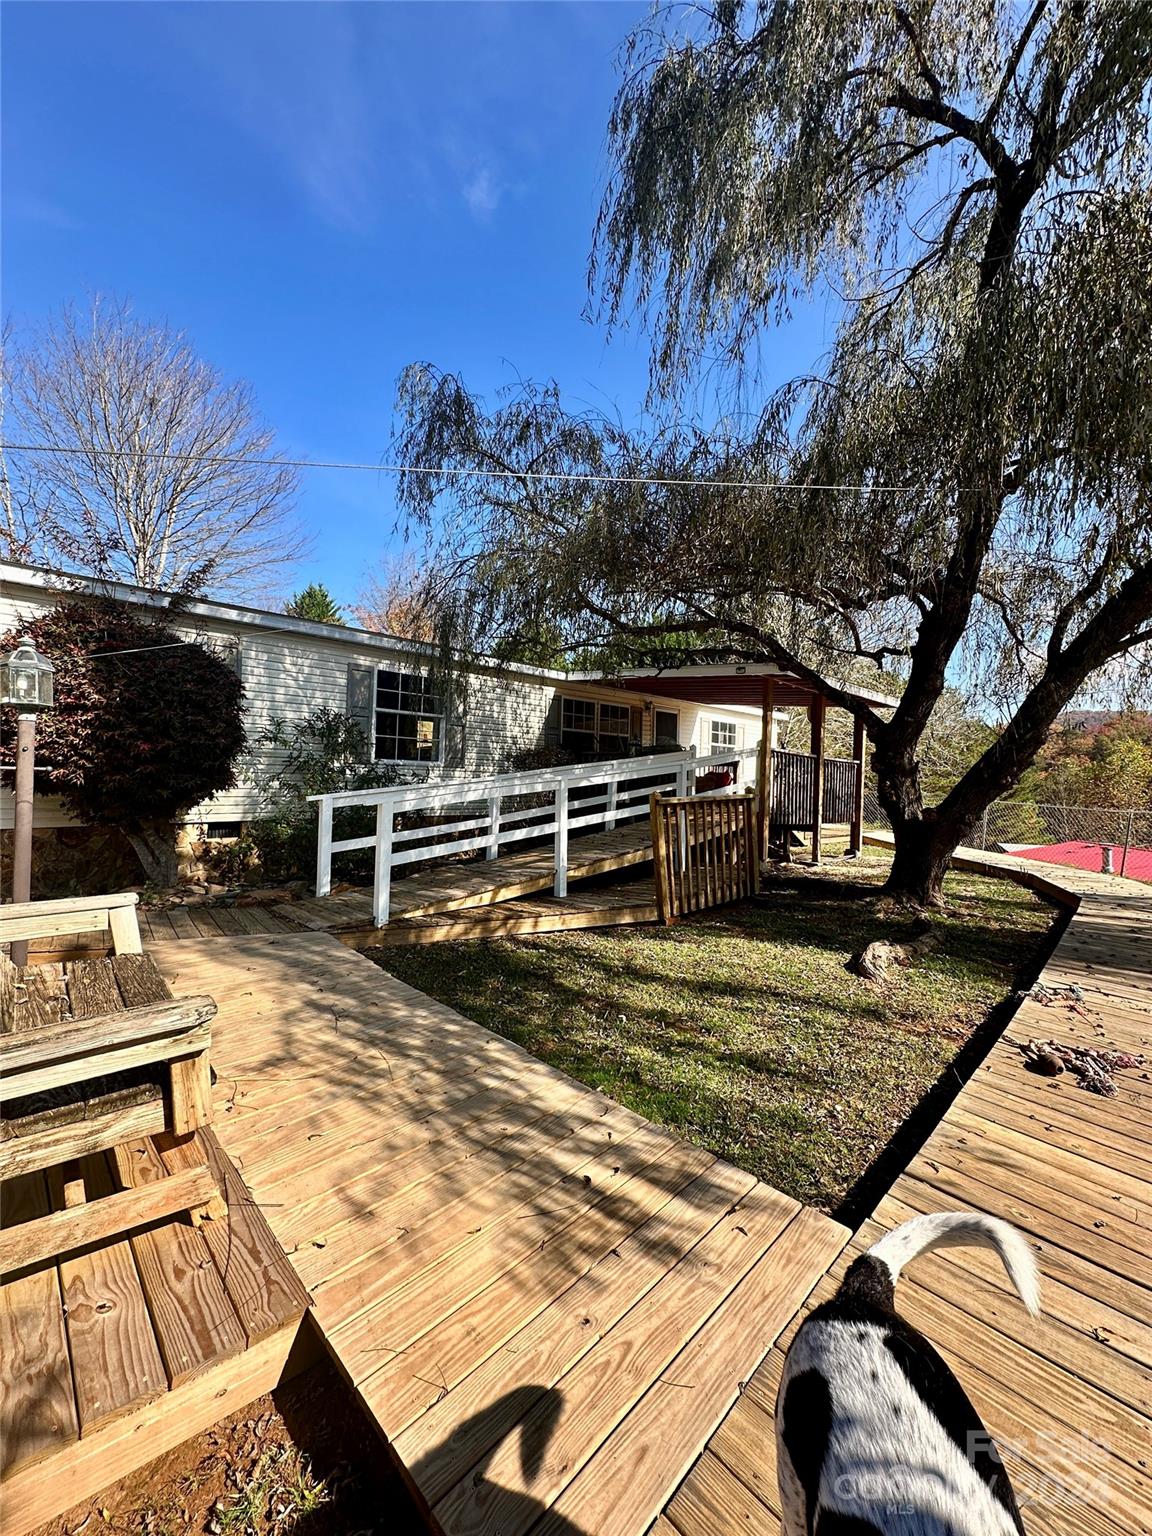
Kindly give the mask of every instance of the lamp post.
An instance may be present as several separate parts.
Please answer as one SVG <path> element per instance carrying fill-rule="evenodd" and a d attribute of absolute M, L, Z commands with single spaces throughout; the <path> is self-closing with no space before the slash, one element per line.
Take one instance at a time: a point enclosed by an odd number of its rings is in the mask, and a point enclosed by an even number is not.
<path fill-rule="evenodd" d="M 51 663 L 37 652 L 31 638 L 24 635 L 16 649 L 0 666 L 0 703 L 14 707 L 17 712 L 17 744 L 15 774 L 15 806 L 12 896 L 15 903 L 30 901 L 36 712 L 52 707 L 54 670 Z M 11 960 L 18 967 L 27 963 L 27 941 L 14 941 L 11 947 Z"/>

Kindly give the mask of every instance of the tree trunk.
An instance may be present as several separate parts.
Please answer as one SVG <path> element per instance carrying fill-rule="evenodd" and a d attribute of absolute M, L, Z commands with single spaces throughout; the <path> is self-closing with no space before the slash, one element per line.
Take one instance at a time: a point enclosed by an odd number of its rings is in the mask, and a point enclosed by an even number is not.
<path fill-rule="evenodd" d="M 894 854 L 891 869 L 884 887 L 884 895 L 896 901 L 921 908 L 937 908 L 943 905 L 942 884 L 949 867 L 950 857 L 958 839 L 941 838 L 939 827 L 933 821 L 908 821 L 894 828 Z"/>
<path fill-rule="evenodd" d="M 917 907 L 937 908 L 943 905 L 942 884 L 953 849 L 960 840 L 962 829 L 954 818 L 941 819 L 938 808 L 924 808 L 919 765 L 911 749 L 895 750 L 881 737 L 872 760 L 877 776 L 877 795 L 892 827 L 894 842 L 894 859 L 883 891 L 891 900 Z"/>
<path fill-rule="evenodd" d="M 125 828 L 125 833 L 140 860 L 147 882 L 158 889 L 165 890 L 177 884 L 179 873 L 175 843 L 175 829 L 171 822 L 141 823 L 134 828 Z"/>

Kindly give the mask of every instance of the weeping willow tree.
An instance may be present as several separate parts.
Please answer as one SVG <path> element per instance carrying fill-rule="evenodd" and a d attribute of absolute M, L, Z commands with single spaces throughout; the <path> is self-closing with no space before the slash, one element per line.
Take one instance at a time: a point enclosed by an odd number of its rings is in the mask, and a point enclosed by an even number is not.
<path fill-rule="evenodd" d="M 1149 151 L 1152 8 L 1148 0 L 957 0 L 831 5 L 825 0 L 725 1 L 706 11 L 661 10 L 632 37 L 610 127 L 610 173 L 594 242 L 592 283 L 610 327 L 636 315 L 651 331 L 653 403 L 673 425 L 644 432 L 565 411 L 555 386 L 526 386 L 489 409 L 453 377 L 420 365 L 401 379 L 400 450 L 423 470 L 401 486 L 407 508 L 436 532 L 450 609 L 490 639 L 553 625 L 578 644 L 598 630 L 623 654 L 681 643 L 686 654 L 770 659 L 806 677 L 845 678 L 864 665 L 900 675 L 900 705 L 887 715 L 833 688 L 831 698 L 862 720 L 896 845 L 889 892 L 934 905 L 949 855 L 989 802 L 1018 782 L 1061 709 L 1088 686 L 1138 684 L 1152 652 L 1152 182 Z M 921 777 L 922 746 L 949 684 L 960 678 L 997 709 L 1004 728 L 937 804 L 927 804 Z M 838 294 L 836 338 L 819 371 L 755 401 L 764 340 L 799 298 Z M 734 381 L 745 410 L 721 430 L 685 427 L 680 403 L 719 369 Z"/>

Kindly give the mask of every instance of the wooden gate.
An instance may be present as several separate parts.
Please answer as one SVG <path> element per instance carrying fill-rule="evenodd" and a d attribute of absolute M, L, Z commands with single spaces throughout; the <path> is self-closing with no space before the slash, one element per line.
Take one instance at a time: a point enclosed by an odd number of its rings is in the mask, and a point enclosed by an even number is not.
<path fill-rule="evenodd" d="M 745 795 L 676 798 L 653 795 L 651 804 L 655 881 L 661 921 L 673 923 L 681 916 L 748 897 L 760 889 L 754 797 Z"/>

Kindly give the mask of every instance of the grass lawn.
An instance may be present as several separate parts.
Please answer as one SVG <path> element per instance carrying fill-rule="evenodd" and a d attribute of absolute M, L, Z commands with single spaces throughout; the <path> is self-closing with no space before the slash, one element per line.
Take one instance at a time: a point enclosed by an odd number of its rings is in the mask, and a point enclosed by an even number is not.
<path fill-rule="evenodd" d="M 876 917 L 872 907 L 828 880 L 820 877 L 770 885 L 766 900 L 716 912 L 672 928 L 627 928 L 369 950 L 379 965 L 551 1063 L 809 1204 L 833 1212 L 957 1053 L 1044 950 L 1053 912 L 1030 893 L 1005 882 L 955 872 L 946 879 L 947 913 L 935 921 L 940 947 L 880 987 L 846 972 L 845 960 L 872 938 L 908 936 L 913 920 Z M 869 884 L 884 872 L 877 862 L 850 866 L 853 883 Z"/>

